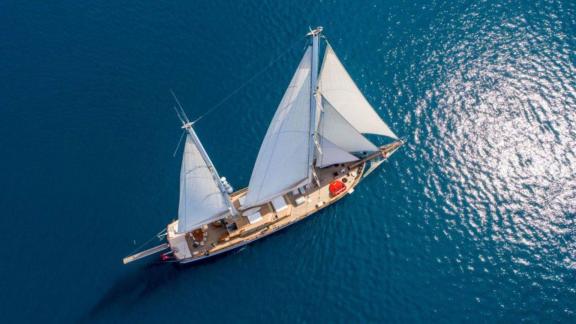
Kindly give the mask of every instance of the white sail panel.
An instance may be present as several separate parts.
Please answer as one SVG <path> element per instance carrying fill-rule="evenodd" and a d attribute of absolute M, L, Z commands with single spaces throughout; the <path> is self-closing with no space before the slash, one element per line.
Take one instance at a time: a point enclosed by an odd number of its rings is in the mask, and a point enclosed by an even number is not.
<path fill-rule="evenodd" d="M 393 132 L 379 116 L 365 98 L 352 79 L 334 52 L 330 45 L 327 46 L 319 79 L 319 89 L 322 94 L 335 108 L 343 117 L 361 133 L 368 133 L 382 135 L 397 139 L 397 137 Z"/>
<path fill-rule="evenodd" d="M 331 165 L 341 163 L 343 163 L 360 160 L 357 157 L 349 153 L 333 143 L 324 137 L 320 137 L 319 140 L 321 148 L 321 153 L 316 160 L 316 166 L 322 168 Z"/>
<path fill-rule="evenodd" d="M 246 207 L 265 203 L 278 196 L 308 182 L 309 169 L 310 121 L 310 109 L 311 55 L 310 46 L 303 57 L 279 105 L 262 143 L 250 180 L 245 202 Z"/>
<path fill-rule="evenodd" d="M 323 98 L 322 101 L 323 110 L 319 126 L 317 132 L 322 136 L 342 149 L 348 152 L 372 152 L 379 149 L 371 142 L 367 139 L 346 120 L 327 100 Z"/>
<path fill-rule="evenodd" d="M 227 209 L 225 198 L 222 194 L 217 184 L 190 135 L 187 135 L 183 157 L 180 176 L 180 195 L 178 215 L 178 233 L 187 232 L 209 222 L 220 218 Z"/>

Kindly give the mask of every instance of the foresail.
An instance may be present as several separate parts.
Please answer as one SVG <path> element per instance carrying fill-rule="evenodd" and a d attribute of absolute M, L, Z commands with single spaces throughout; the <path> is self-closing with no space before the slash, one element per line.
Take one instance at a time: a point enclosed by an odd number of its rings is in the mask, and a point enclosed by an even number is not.
<path fill-rule="evenodd" d="M 250 180 L 244 207 L 262 204 L 280 195 L 308 182 L 309 167 L 310 123 L 310 109 L 311 49 L 308 48 L 297 69 L 279 105 L 262 143 Z"/>
<path fill-rule="evenodd" d="M 319 140 L 321 148 L 321 153 L 316 160 L 316 166 L 320 168 L 340 163 L 343 163 L 360 160 L 358 158 L 344 150 L 327 139 L 323 137 L 319 137 Z"/>
<path fill-rule="evenodd" d="M 213 220 L 220 218 L 227 210 L 225 199 L 218 186 L 207 165 L 193 141 L 191 135 L 187 135 L 182 162 L 180 177 L 180 195 L 178 215 L 178 232 L 187 232 Z"/>
<path fill-rule="evenodd" d="M 319 91 L 349 123 L 361 133 L 368 133 L 382 135 L 395 139 L 398 139 L 394 133 L 379 116 L 368 102 L 356 85 L 334 52 L 330 45 L 327 46 L 319 79 Z"/>
<path fill-rule="evenodd" d="M 378 150 L 376 146 L 366 138 L 332 106 L 330 102 L 323 98 L 322 101 L 323 110 L 317 132 L 322 136 L 344 150 L 351 153 L 356 152 L 372 152 Z"/>

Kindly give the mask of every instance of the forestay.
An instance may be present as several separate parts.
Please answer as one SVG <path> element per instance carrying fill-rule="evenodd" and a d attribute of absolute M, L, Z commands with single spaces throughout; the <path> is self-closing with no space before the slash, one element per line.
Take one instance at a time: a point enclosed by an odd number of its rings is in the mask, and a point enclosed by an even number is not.
<path fill-rule="evenodd" d="M 213 176 L 189 134 L 188 133 L 186 140 L 181 169 L 180 178 L 180 195 L 178 215 L 178 232 L 183 233 L 191 230 L 219 218 L 228 210 L 225 198 L 221 192 Z"/>
<path fill-rule="evenodd" d="M 244 207 L 252 206 L 267 202 L 275 197 L 307 183 L 309 174 L 310 116 L 311 48 L 309 47 L 306 51 L 279 105 L 263 141 L 250 179 Z"/>
<path fill-rule="evenodd" d="M 327 46 L 319 79 L 319 89 L 321 93 L 346 120 L 356 129 L 361 133 L 368 133 L 382 135 L 395 139 L 398 138 L 379 116 L 365 98 L 352 79 L 334 52 L 330 45 Z"/>

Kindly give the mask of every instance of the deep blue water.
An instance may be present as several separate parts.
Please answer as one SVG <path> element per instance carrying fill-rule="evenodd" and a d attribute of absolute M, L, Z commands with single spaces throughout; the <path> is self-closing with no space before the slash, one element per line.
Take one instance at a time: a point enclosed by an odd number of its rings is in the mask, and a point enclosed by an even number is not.
<path fill-rule="evenodd" d="M 76 321 L 161 322 L 268 322 L 576 322 L 576 1 L 195 1 L 161 2 L 0 1 L 0 227 L 2 231 L 0 278 L 2 322 L 69 322 Z M 324 25 L 326 35 L 355 80 L 388 124 L 409 143 L 346 199 L 309 219 L 232 255 L 197 266 L 175 267 L 146 262 L 123 266 L 120 260 L 176 216 L 180 157 L 172 157 L 180 132 L 169 90 L 175 89 L 190 116 L 198 116 L 232 92 L 274 58 L 298 43 L 275 64 L 198 124 L 197 130 L 218 169 L 238 188 L 246 185 L 262 138 L 301 54 L 308 25 Z"/>

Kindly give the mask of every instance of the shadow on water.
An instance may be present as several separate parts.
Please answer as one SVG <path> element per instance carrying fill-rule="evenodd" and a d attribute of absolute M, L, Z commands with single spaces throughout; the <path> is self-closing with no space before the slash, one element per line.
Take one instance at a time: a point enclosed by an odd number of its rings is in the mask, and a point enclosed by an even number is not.
<path fill-rule="evenodd" d="M 137 306 L 167 284 L 176 282 L 182 275 L 186 275 L 193 279 L 192 271 L 216 262 L 227 255 L 240 253 L 244 248 L 243 248 L 191 264 L 180 264 L 176 263 L 168 264 L 158 261 L 138 266 L 130 271 L 117 278 L 113 284 L 79 321 L 84 322 L 96 321 L 104 319 L 106 314 L 113 312 L 124 313 Z"/>
<path fill-rule="evenodd" d="M 181 270 L 176 266 L 154 262 L 134 269 L 117 278 L 112 285 L 92 307 L 87 313 L 80 318 L 80 322 L 102 319 L 104 314 L 117 310 L 126 310 L 152 295 L 157 289 L 176 279 L 180 276 Z"/>

